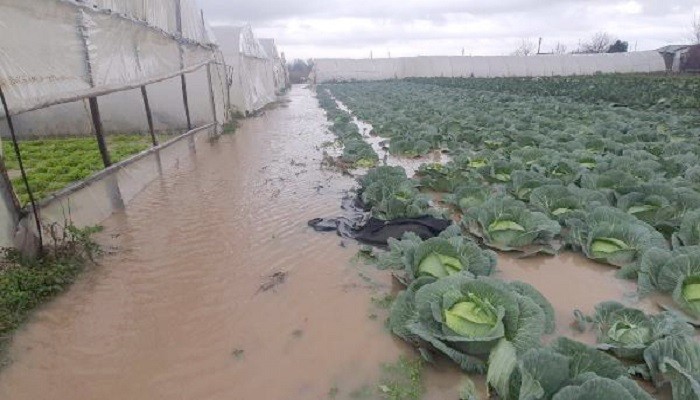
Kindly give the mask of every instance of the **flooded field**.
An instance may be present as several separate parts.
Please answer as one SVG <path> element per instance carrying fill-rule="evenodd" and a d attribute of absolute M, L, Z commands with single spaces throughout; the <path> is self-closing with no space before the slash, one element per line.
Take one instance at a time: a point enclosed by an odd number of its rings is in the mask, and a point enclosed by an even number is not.
<path fill-rule="evenodd" d="M 107 219 L 101 241 L 110 252 L 69 291 L 37 312 L 28 324 L 17 333 L 10 352 L 12 363 L 0 373 L 0 399 L 104 399 L 256 399 L 267 400 L 350 399 L 363 387 L 375 387 L 383 363 L 394 362 L 402 355 L 414 355 L 414 350 L 388 333 L 383 324 L 388 312 L 377 305 L 377 300 L 398 290 L 389 274 L 352 260 L 360 247 L 335 235 L 314 233 L 305 222 L 314 217 L 338 215 L 341 197 L 353 186 L 353 180 L 336 172 L 319 169 L 322 155 L 321 143 L 333 139 L 326 131 L 326 120 L 311 91 L 297 85 L 281 104 L 260 116 L 243 121 L 237 133 L 199 147 L 190 159 L 151 184 L 121 213 Z M 520 260 L 500 254 L 497 276 L 531 282 L 555 305 L 558 333 L 591 343 L 593 337 L 577 335 L 569 328 L 574 308 L 589 313 L 597 302 L 615 299 L 632 305 L 635 284 L 614 279 L 615 269 L 590 262 L 579 255 L 567 254 L 555 257 Z M 456 399 L 462 375 L 452 364 L 440 361 L 437 367 L 425 370 L 428 400 Z"/>

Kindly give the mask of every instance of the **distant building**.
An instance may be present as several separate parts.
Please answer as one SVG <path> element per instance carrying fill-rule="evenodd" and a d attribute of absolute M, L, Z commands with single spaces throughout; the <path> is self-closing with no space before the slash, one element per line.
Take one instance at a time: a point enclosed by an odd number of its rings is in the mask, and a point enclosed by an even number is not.
<path fill-rule="evenodd" d="M 670 45 L 657 49 L 664 59 L 666 66 L 666 70 L 669 72 L 691 72 L 700 73 L 700 45 Z"/>

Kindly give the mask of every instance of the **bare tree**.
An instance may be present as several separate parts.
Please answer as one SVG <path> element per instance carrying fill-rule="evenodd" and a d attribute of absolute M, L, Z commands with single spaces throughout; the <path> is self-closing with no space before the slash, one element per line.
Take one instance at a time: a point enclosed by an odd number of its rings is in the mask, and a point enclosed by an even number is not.
<path fill-rule="evenodd" d="M 535 54 L 537 46 L 534 42 L 529 39 L 521 39 L 521 44 L 510 54 L 516 56 L 527 56 Z"/>
<path fill-rule="evenodd" d="M 559 42 L 557 42 L 555 46 L 552 50 L 552 53 L 555 54 L 566 54 L 567 50 L 567 46 Z"/>
<path fill-rule="evenodd" d="M 700 44 L 700 15 L 694 15 L 691 24 L 691 34 L 690 39 L 692 44 Z"/>
<path fill-rule="evenodd" d="M 604 53 L 608 52 L 609 48 L 614 41 L 611 35 L 605 32 L 599 32 L 594 34 L 590 40 L 590 41 L 582 43 L 578 52 L 583 53 Z"/>

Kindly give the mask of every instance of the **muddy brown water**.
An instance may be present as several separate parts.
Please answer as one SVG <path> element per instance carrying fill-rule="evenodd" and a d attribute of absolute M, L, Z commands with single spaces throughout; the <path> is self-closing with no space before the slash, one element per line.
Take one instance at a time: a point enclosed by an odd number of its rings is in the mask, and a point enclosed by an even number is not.
<path fill-rule="evenodd" d="M 394 362 L 401 354 L 414 354 L 408 346 L 392 337 L 382 325 L 387 313 L 371 301 L 395 289 L 389 274 L 351 260 L 359 247 L 334 235 L 314 233 L 306 225 L 307 219 L 338 214 L 341 196 L 353 185 L 352 179 L 319 168 L 322 142 L 330 140 L 324 116 L 310 90 L 294 86 L 285 105 L 268 110 L 263 115 L 243 121 L 237 133 L 198 148 L 196 155 L 148 186 L 124 211 L 109 218 L 100 239 L 106 247 L 119 249 L 86 273 L 68 292 L 40 309 L 16 336 L 10 350 L 11 364 L 0 372 L 0 399 L 71 399 L 240 399 L 285 400 L 328 399 L 333 388 L 337 388 L 337 399 L 348 399 L 352 391 L 377 382 L 381 363 Z M 634 284 L 614 279 L 614 270 L 569 253 L 556 257 L 521 260 L 501 254 L 498 274 L 505 279 L 522 279 L 538 287 L 556 307 L 558 332 L 590 343 L 593 337 L 573 334 L 568 325 L 575 307 L 589 313 L 598 301 L 616 299 L 630 303 Z M 462 377 L 457 368 L 444 361 L 426 371 L 427 400 L 455 399 Z"/>

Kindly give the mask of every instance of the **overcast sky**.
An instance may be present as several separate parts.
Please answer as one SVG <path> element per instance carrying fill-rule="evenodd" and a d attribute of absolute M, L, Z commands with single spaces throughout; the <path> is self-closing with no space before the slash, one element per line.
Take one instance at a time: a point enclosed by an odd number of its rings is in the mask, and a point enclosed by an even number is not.
<path fill-rule="evenodd" d="M 364 58 L 372 52 L 374 57 L 430 55 L 460 55 L 463 48 L 466 55 L 509 55 L 525 38 L 535 42 L 542 36 L 542 52 L 548 51 L 560 41 L 571 51 L 597 31 L 605 31 L 630 43 L 630 50 L 650 50 L 669 44 L 687 43 L 694 13 L 700 15 L 700 0 L 406 0 L 199 0 L 211 25 L 234 25 L 250 23 L 257 37 L 274 37 L 281 51 L 286 51 L 287 59 L 337 57 Z"/>

